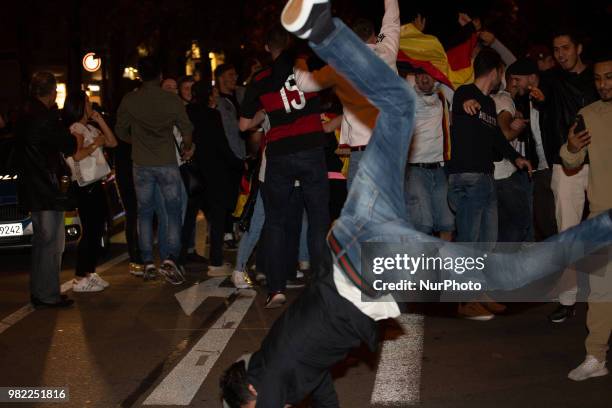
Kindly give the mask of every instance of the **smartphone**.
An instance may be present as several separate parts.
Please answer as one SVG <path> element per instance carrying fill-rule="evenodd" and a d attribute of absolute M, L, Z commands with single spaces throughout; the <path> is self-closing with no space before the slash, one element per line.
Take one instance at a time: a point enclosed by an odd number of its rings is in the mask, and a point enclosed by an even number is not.
<path fill-rule="evenodd" d="M 574 133 L 578 133 L 583 132 L 586 128 L 583 116 L 580 113 L 576 118 L 576 128 L 574 129 Z"/>

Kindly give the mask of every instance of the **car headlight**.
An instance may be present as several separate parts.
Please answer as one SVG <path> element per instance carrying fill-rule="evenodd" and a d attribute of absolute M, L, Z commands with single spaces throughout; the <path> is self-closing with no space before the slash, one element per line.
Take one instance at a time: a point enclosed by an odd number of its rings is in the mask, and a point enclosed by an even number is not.
<path fill-rule="evenodd" d="M 66 234 L 70 237 L 77 237 L 79 233 L 79 231 L 77 227 L 73 226 L 66 228 Z"/>

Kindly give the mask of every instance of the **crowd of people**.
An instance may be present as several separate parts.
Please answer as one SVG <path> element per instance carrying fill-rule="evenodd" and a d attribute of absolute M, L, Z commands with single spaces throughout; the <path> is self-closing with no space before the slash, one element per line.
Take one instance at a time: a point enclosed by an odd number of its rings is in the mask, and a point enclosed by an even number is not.
<path fill-rule="evenodd" d="M 381 32 L 376 34 L 373 22 L 358 20 L 349 28 L 331 19 L 328 1 L 304 1 L 319 20 L 292 20 L 291 1 L 283 14 L 283 26 L 270 28 L 264 45 L 273 62 L 262 69 L 252 69 L 241 87 L 233 64 L 218 65 L 214 73 L 214 85 L 188 77 L 164 76 L 155 57 L 143 57 L 137 66 L 142 85 L 122 98 L 113 128 L 93 109 L 85 92 L 70 93 L 61 114 L 55 110 L 56 82 L 52 74 L 40 72 L 32 77 L 29 101 L 15 127 L 22 155 L 20 201 L 31 210 L 34 229 L 31 296 L 34 306 L 69 306 L 73 301 L 60 294 L 59 275 L 64 239 L 63 213 L 75 196 L 83 227 L 73 291 L 98 292 L 109 286 L 95 271 L 100 245 L 105 201 L 100 183 L 107 174 L 103 149 L 115 150 L 115 171 L 127 216 L 126 229 L 131 274 L 150 280 L 160 275 L 173 286 L 185 283 L 185 264 L 194 263 L 208 269 L 208 276 L 228 276 L 238 289 L 250 288 L 256 279 L 267 287 L 266 308 L 284 307 L 287 289 L 326 280 L 333 268 L 334 289 L 344 300 L 320 300 L 322 308 L 337 308 L 335 319 L 345 319 L 346 300 L 355 305 L 361 292 L 368 293 L 367 283 L 351 272 L 359 257 L 347 241 L 362 239 L 353 229 L 362 227 L 362 216 L 380 223 L 394 214 L 415 233 L 439 237 L 443 241 L 479 243 L 490 252 L 498 242 L 517 243 L 545 240 L 612 209 L 609 185 L 612 114 L 612 57 L 607 48 L 592 61 L 584 61 L 580 35 L 566 28 L 553 35 L 547 47 L 518 58 L 477 20 L 461 14 L 458 21 L 468 33 L 470 47 L 464 47 L 473 75 L 459 85 L 447 80 L 432 64 L 398 60 L 402 33 L 398 0 L 386 0 Z M 587 359 L 569 375 L 574 381 L 605 374 L 606 349 L 612 326 L 612 303 L 604 301 L 612 276 L 592 273 L 588 318 Z M 281 396 L 271 390 L 283 389 L 267 374 L 261 353 L 248 365 L 250 387 L 232 398 L 239 406 L 258 398 L 253 386 L 292 403 L 301 397 L 295 390 Z M 560 282 L 559 307 L 549 318 L 557 324 L 574 315 L 577 290 L 576 269 L 567 267 Z M 458 316 L 483 322 L 504 311 L 506 307 L 485 297 L 458 306 Z M 357 337 L 372 346 L 371 322 L 396 315 L 396 309 L 363 312 Z M 207 220 L 208 259 L 196 252 L 196 219 L 201 210 Z M 325 388 L 300 377 L 298 385 L 322 398 L 335 398 L 325 379 Z M 225 378 L 227 390 L 244 385 L 247 368 L 243 363 Z M 309 41 L 317 55 L 297 53 L 287 30 Z M 275 333 L 283 337 L 283 324 L 301 333 L 286 315 Z M 426 21 L 419 16 L 410 27 L 423 33 Z M 246 183 L 250 191 L 246 204 L 237 198 Z M 227 250 L 238 250 L 235 265 L 226 258 Z M 318 286 L 319 299 L 332 295 Z M 330 246 L 337 266 L 329 267 Z M 300 300 L 314 314 L 321 310 Z M 153 253 L 156 238 L 160 257 Z"/>

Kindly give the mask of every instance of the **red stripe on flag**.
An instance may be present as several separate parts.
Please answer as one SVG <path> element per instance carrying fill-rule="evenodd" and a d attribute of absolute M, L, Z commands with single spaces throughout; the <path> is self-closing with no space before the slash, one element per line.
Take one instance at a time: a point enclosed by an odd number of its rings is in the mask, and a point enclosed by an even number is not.
<path fill-rule="evenodd" d="M 408 56 L 405 52 L 400 50 L 398 53 L 398 63 L 405 62 L 411 65 L 415 68 L 420 68 L 422 69 L 436 80 L 448 86 L 452 89 L 454 88 L 451 82 L 447 76 L 430 62 L 428 61 L 414 59 Z"/>
<path fill-rule="evenodd" d="M 472 61 L 472 53 L 477 43 L 478 39 L 478 35 L 474 32 L 471 37 L 463 43 L 460 44 L 450 49 L 446 52 L 448 61 L 450 66 L 453 71 L 456 71 L 471 67 Z"/>

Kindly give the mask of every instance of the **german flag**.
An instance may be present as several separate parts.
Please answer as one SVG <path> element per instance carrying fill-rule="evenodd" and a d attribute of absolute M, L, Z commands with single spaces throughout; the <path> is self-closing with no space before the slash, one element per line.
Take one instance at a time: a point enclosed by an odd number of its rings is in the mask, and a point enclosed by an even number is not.
<path fill-rule="evenodd" d="M 469 28 L 456 37 L 461 40 L 446 51 L 436 36 L 422 33 L 412 24 L 402 26 L 400 34 L 400 49 L 398 55 L 398 68 L 409 66 L 413 69 L 421 69 L 429 74 L 436 80 L 454 89 L 462 85 L 473 82 L 474 78 L 472 63 L 472 53 L 477 43 L 478 37 L 476 32 Z"/>

